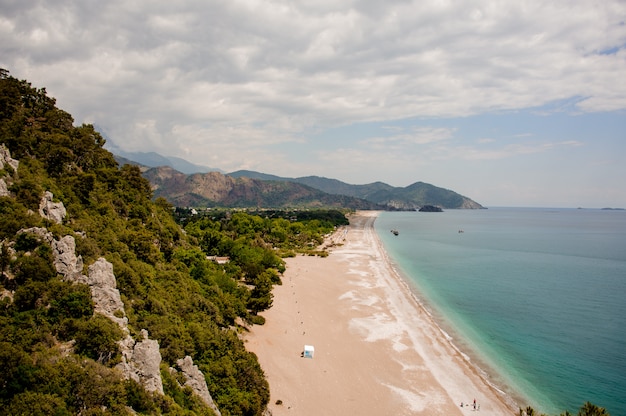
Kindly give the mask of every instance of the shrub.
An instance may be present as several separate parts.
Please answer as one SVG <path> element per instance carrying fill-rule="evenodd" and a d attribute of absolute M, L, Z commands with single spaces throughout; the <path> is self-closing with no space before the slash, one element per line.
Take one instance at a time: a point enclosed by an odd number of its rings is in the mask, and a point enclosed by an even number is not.
<path fill-rule="evenodd" d="M 117 341 L 121 339 L 123 334 L 120 328 L 116 323 L 105 317 L 99 314 L 95 314 L 91 319 L 79 325 L 75 338 L 76 344 L 75 343 L 76 352 L 86 356 L 104 364 L 115 365 L 119 360 L 119 349 Z"/>

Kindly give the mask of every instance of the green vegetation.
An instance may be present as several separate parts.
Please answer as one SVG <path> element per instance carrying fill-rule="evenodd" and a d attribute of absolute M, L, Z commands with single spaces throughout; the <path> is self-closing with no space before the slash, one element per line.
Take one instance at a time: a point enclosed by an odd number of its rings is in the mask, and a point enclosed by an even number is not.
<path fill-rule="evenodd" d="M 224 212 L 218 217 L 205 215 L 181 216 L 164 198 L 153 201 L 150 185 L 136 166 L 118 166 L 111 154 L 103 148 L 105 141 L 92 125 L 74 126 L 71 115 L 55 107 L 55 100 L 45 92 L 0 70 L 0 141 L 20 163 L 17 170 L 6 164 L 0 171 L 10 195 L 0 197 L 0 369 L 0 407 L 10 414 L 130 414 L 130 409 L 143 414 L 209 415 L 213 412 L 167 369 L 188 354 L 204 374 L 213 399 L 223 415 L 261 415 L 269 399 L 269 387 L 255 355 L 246 351 L 241 337 L 246 325 L 264 322 L 258 313 L 272 306 L 272 286 L 279 283 L 285 267 L 282 256 L 302 252 L 324 254 L 315 250 L 327 233 L 346 221 L 343 213 L 328 211 L 313 213 L 264 213 Z M 133 338 L 144 328 L 160 344 L 164 395 L 148 393 L 133 380 L 123 380 L 115 366 L 120 360 L 118 342 L 123 336 L 119 325 L 95 312 L 88 286 L 64 281 L 53 265 L 53 252 L 49 243 L 31 233 L 17 233 L 24 228 L 43 227 L 57 239 L 71 234 L 76 240 L 76 254 L 81 256 L 86 267 L 102 256 L 112 263 Z M 55 201 L 61 201 L 68 212 L 61 225 L 37 215 L 43 192 L 52 191 Z M 211 260 L 210 256 L 229 257 L 225 265 Z"/>
<path fill-rule="evenodd" d="M 610 416 L 608 412 L 603 408 L 593 404 L 589 402 L 585 402 L 581 407 L 576 415 L 577 416 Z M 535 410 L 530 406 L 525 409 L 519 409 L 519 416 L 535 416 L 536 414 Z M 562 413 L 561 412 L 560 416 L 575 416 L 568 411 L 566 411 Z M 542 414 L 541 416 L 547 416 Z"/>

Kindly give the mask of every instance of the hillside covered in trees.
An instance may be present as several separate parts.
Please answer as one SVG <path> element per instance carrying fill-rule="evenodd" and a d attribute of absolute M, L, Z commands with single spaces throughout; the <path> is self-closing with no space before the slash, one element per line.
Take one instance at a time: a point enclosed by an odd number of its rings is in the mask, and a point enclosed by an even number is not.
<path fill-rule="evenodd" d="M 257 313 L 272 305 L 271 287 L 278 283 L 285 266 L 282 257 L 305 251 L 313 254 L 325 235 L 348 220 L 338 211 L 318 212 L 299 217 L 291 213 L 208 212 L 204 215 L 175 209 L 163 199 L 153 200 L 150 185 L 136 166 L 119 166 L 92 125 L 75 126 L 71 115 L 58 108 L 45 91 L 0 70 L 0 369 L 0 407 L 4 414 L 63 415 L 82 414 L 262 415 L 269 398 L 269 387 L 255 355 L 246 351 L 241 336 L 247 326 L 264 321 Z"/>

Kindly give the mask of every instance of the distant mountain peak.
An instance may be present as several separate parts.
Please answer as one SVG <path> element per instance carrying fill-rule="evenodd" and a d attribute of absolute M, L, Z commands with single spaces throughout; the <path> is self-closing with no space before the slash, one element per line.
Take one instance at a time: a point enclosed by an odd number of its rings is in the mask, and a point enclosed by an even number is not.
<path fill-rule="evenodd" d="M 171 167 L 180 172 L 185 174 L 204 173 L 215 171 L 223 172 L 219 169 L 192 163 L 182 158 L 171 156 L 164 156 L 156 152 L 128 152 L 123 150 L 109 140 L 108 138 L 105 147 L 114 154 L 119 163 L 120 159 L 125 163 L 136 164 L 150 168 L 165 166 Z"/>

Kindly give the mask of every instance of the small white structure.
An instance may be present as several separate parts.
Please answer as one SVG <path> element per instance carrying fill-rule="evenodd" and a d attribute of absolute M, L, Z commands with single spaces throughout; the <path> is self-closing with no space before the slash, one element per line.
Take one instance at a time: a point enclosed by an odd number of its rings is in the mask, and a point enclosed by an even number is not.
<path fill-rule="evenodd" d="M 303 357 L 306 358 L 313 358 L 314 354 L 314 346 L 308 345 L 304 345 Z"/>

